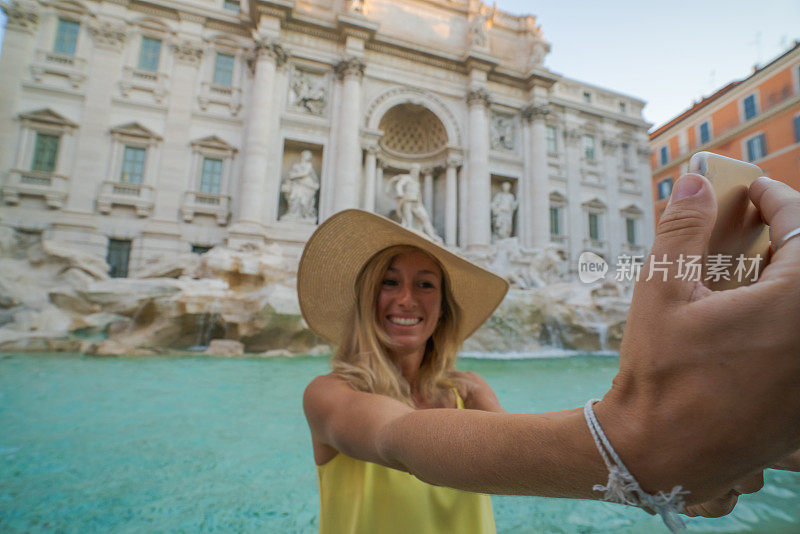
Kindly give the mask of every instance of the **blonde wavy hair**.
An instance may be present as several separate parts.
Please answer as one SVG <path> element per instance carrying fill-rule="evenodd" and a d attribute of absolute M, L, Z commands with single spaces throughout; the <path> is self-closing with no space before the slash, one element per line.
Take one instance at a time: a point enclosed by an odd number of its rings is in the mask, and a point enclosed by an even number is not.
<path fill-rule="evenodd" d="M 450 391 L 462 382 L 455 377 L 454 365 L 459 347 L 458 328 L 461 312 L 450 291 L 446 273 L 437 260 L 419 248 L 408 245 L 399 245 L 384 249 L 372 257 L 366 264 L 357 278 L 355 286 L 357 301 L 350 326 L 332 359 L 333 372 L 342 378 L 356 390 L 388 396 L 415 407 L 410 385 L 387 352 L 391 344 L 389 337 L 380 325 L 376 312 L 376 304 L 384 276 L 394 258 L 401 254 L 412 252 L 421 252 L 435 261 L 442 272 L 442 291 L 441 316 L 435 329 L 426 346 L 419 372 L 419 391 L 425 400 L 438 401 L 450 398 Z"/>

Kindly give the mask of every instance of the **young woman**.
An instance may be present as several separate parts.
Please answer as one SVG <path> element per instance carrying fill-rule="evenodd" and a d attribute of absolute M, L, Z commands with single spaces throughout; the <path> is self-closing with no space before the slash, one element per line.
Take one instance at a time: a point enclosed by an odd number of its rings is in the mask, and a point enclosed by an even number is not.
<path fill-rule="evenodd" d="M 303 314 L 312 329 L 338 346 L 331 374 L 314 379 L 303 397 L 319 475 L 321 503 L 320 532 L 493 532 L 494 526 L 488 498 L 469 491 L 620 500 L 654 510 L 712 516 L 730 512 L 739 494 L 760 488 L 762 470 L 800 445 L 795 413 L 800 413 L 800 396 L 794 386 L 800 378 L 800 359 L 791 357 L 798 345 L 798 332 L 789 326 L 800 317 L 797 301 L 782 295 L 800 293 L 800 240 L 788 241 L 759 281 L 751 287 L 710 296 L 695 287 L 670 282 L 637 285 L 621 354 L 621 370 L 608 394 L 593 407 L 546 414 L 513 415 L 504 413 L 490 387 L 478 376 L 454 371 L 457 346 L 483 323 L 501 301 L 508 287 L 505 281 L 384 218 L 354 209 L 331 216 L 308 241 L 298 272 L 298 291 Z M 708 230 L 713 222 L 713 194 L 704 178 L 687 174 L 675 186 L 697 186 L 690 195 L 677 194 L 662 218 L 653 252 L 692 253 L 707 242 L 708 234 L 697 222 L 698 212 L 709 211 Z M 784 202 L 797 204 L 800 196 L 763 181 L 751 187 L 751 195 L 767 221 Z M 599 424 L 637 478 L 636 486 L 620 484 L 619 469 L 606 467 L 600 453 Z M 735 310 L 770 300 L 778 312 L 744 318 Z M 754 371 L 753 360 L 768 357 L 771 366 Z M 800 226 L 800 212 L 783 217 Z M 605 495 L 594 487 L 608 478 Z M 684 220 L 688 231 L 674 232 Z M 770 335 L 756 339 L 753 331 Z"/>

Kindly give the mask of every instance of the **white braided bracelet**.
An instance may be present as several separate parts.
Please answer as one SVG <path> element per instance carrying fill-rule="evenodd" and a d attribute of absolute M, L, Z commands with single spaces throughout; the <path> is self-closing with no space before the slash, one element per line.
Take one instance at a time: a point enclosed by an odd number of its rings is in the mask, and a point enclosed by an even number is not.
<path fill-rule="evenodd" d="M 659 514 L 665 524 L 673 533 L 686 528 L 679 515 L 685 505 L 683 496 L 690 494 L 679 486 L 675 486 L 668 494 L 661 491 L 654 495 L 646 493 L 618 456 L 605 435 L 593 411 L 593 405 L 600 399 L 591 399 L 584 405 L 584 415 L 591 434 L 609 472 L 607 485 L 595 484 L 592 490 L 605 492 L 601 500 L 620 503 L 638 507 Z"/>

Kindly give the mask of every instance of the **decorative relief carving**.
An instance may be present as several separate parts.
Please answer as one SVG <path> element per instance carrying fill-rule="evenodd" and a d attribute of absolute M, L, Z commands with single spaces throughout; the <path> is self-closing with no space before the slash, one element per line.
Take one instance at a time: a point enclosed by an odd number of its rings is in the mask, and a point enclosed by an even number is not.
<path fill-rule="evenodd" d="M 380 142 L 384 148 L 395 154 L 414 155 L 418 156 L 437 153 L 446 147 L 448 140 L 448 135 L 444 126 L 436 115 L 425 107 L 414 104 L 402 104 L 392 108 L 383 116 L 379 125 L 379 129 L 384 132 Z"/>
<path fill-rule="evenodd" d="M 127 28 L 123 25 L 119 25 L 108 22 L 90 24 L 88 29 L 91 36 L 94 40 L 96 46 L 110 49 L 121 50 L 127 35 Z"/>
<path fill-rule="evenodd" d="M 611 138 L 605 138 L 602 140 L 602 144 L 603 148 L 612 151 L 616 150 L 620 145 L 619 141 L 616 140 Z"/>
<path fill-rule="evenodd" d="M 491 101 L 491 96 L 489 92 L 484 88 L 478 88 L 469 91 L 466 98 L 468 105 L 479 105 L 488 106 Z"/>
<path fill-rule="evenodd" d="M 516 132 L 513 117 L 504 114 L 492 113 L 490 128 L 491 148 L 497 150 L 515 150 Z"/>
<path fill-rule="evenodd" d="M 278 67 L 282 66 L 288 59 L 288 54 L 278 41 L 270 39 L 260 39 L 256 41 L 255 50 L 256 58 L 261 57 L 271 57 L 275 62 Z"/>
<path fill-rule="evenodd" d="M 416 88 L 400 86 L 387 90 L 370 103 L 364 116 L 364 128 L 378 127 L 378 124 L 374 124 L 381 109 L 386 110 L 398 104 L 405 103 L 412 103 L 425 106 L 437 116 L 443 118 L 446 124 L 450 125 L 454 138 L 448 140 L 453 145 L 462 145 L 462 137 L 458 127 L 458 121 L 448 106 L 433 94 Z M 387 101 L 396 103 L 390 106 L 386 104 Z"/>
<path fill-rule="evenodd" d="M 327 91 L 325 85 L 325 76 L 305 71 L 300 69 L 296 69 L 293 74 L 290 90 L 289 106 L 314 115 L 323 115 L 325 110 L 328 99 Z"/>
<path fill-rule="evenodd" d="M 550 109 L 548 105 L 544 104 L 536 105 L 530 104 L 522 109 L 521 113 L 524 119 L 530 122 L 539 119 L 543 119 L 547 117 L 550 113 Z"/>
<path fill-rule="evenodd" d="M 351 57 L 341 61 L 336 65 L 335 70 L 337 76 L 341 79 L 352 76 L 358 77 L 359 79 L 363 77 L 365 65 L 359 58 Z"/>
<path fill-rule="evenodd" d="M 447 167 L 450 167 L 455 168 L 460 166 L 463 164 L 463 160 L 461 157 L 457 156 L 448 156 L 446 163 Z"/>
<path fill-rule="evenodd" d="M 565 130 L 565 135 L 567 142 L 571 145 L 576 145 L 580 143 L 583 136 L 583 134 L 581 130 L 574 128 Z"/>
<path fill-rule="evenodd" d="M 189 41 L 184 41 L 172 45 L 172 49 L 176 60 L 177 61 L 194 65 L 198 64 L 203 54 L 203 50 L 200 44 Z"/>
<path fill-rule="evenodd" d="M 0 8 L 7 15 L 7 29 L 16 29 L 30 32 L 36 28 L 39 19 L 38 4 L 32 1 L 26 1 L 12 0 L 12 2 L 0 4 Z"/>

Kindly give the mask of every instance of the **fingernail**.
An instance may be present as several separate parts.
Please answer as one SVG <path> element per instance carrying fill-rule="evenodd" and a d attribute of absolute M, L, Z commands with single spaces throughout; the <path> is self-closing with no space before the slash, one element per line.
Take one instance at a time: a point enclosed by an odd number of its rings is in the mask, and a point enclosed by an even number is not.
<path fill-rule="evenodd" d="M 698 193 L 702 188 L 704 184 L 703 180 L 699 176 L 693 175 L 685 175 L 678 180 L 670 197 L 669 203 L 686 198 L 690 197 Z"/>

